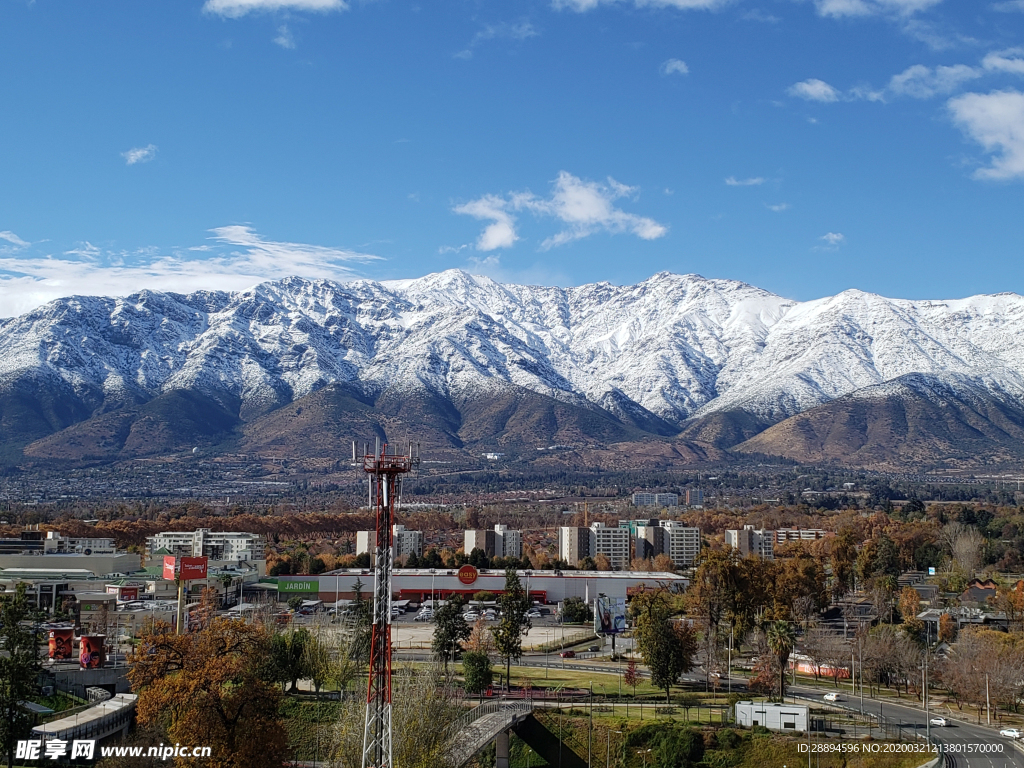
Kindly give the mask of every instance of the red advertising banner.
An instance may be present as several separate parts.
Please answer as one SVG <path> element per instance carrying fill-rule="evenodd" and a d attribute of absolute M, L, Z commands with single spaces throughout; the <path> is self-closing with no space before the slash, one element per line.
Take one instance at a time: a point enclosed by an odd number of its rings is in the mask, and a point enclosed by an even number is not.
<path fill-rule="evenodd" d="M 121 587 L 119 597 L 123 601 L 134 601 L 139 599 L 139 587 Z"/>
<path fill-rule="evenodd" d="M 82 669 L 103 667 L 105 663 L 105 654 L 104 647 L 105 635 L 83 635 L 80 639 L 80 666 Z"/>
<path fill-rule="evenodd" d="M 49 635 L 49 658 L 56 660 L 69 660 L 73 658 L 73 641 L 74 631 L 72 628 L 50 630 Z"/>
<path fill-rule="evenodd" d="M 175 580 L 176 576 L 176 558 L 173 556 L 164 556 L 163 561 L 163 579 L 168 580 Z"/>
<path fill-rule="evenodd" d="M 182 557 L 180 567 L 179 578 L 184 581 L 207 578 L 208 557 Z"/>

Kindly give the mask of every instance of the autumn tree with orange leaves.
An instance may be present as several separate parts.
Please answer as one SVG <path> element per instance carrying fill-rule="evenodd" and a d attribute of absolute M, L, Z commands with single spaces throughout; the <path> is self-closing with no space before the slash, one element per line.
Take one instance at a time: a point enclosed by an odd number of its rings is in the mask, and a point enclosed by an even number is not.
<path fill-rule="evenodd" d="M 175 761 L 180 768 L 199 762 L 206 768 L 279 768 L 287 758 L 287 739 L 279 714 L 280 688 L 265 676 L 270 649 L 270 635 L 262 625 L 215 617 L 197 632 L 176 636 L 167 624 L 157 623 L 141 640 L 131 658 L 131 668 L 128 675 L 133 691 L 138 694 L 137 719 L 141 726 L 162 725 L 174 743 L 212 746 L 212 756 L 198 761 L 177 757 Z"/>

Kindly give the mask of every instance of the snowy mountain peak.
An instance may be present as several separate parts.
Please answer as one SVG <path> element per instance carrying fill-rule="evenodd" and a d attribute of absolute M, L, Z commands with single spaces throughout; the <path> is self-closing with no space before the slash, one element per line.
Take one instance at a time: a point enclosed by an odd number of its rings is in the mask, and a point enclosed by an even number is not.
<path fill-rule="evenodd" d="M 1010 293 L 950 301 L 895 300 L 853 289 L 812 301 L 796 302 L 742 282 L 661 272 L 631 287 L 604 282 L 567 288 L 504 284 L 456 269 L 409 280 L 337 282 L 290 277 L 234 293 L 202 291 L 185 296 L 148 290 L 122 298 L 74 296 L 55 301 L 20 317 L 0 321 L 0 390 L 29 375 L 60 382 L 95 407 L 111 408 L 119 402 L 141 402 L 170 390 L 187 389 L 236 398 L 244 411 L 265 412 L 337 381 L 375 396 L 388 392 L 426 391 L 447 399 L 484 391 L 520 388 L 568 402 L 598 405 L 620 416 L 645 414 L 681 428 L 688 419 L 739 409 L 770 423 L 847 394 L 917 374 L 969 382 L 1001 396 L 1024 391 L 1024 298 Z"/>

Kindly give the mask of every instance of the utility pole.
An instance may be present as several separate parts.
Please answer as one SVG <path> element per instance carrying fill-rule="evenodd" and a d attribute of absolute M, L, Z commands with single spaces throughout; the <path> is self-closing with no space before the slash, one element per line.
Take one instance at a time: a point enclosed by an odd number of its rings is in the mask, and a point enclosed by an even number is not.
<path fill-rule="evenodd" d="M 730 637 L 727 672 L 728 686 L 728 691 L 731 695 L 731 659 L 734 640 L 734 626 L 730 625 Z"/>
<path fill-rule="evenodd" d="M 374 453 L 370 455 L 367 444 L 364 448 L 362 460 L 364 470 L 369 476 L 368 500 L 376 507 L 376 546 L 375 550 L 373 616 L 362 760 L 362 768 L 393 768 L 392 750 L 391 665 L 391 594 L 393 554 L 393 522 L 395 509 L 401 486 L 400 476 L 419 464 L 419 456 L 410 443 L 405 454 L 388 454 L 388 443 L 381 444 L 379 437 Z M 356 461 L 356 443 L 352 444 L 353 461 Z"/>
<path fill-rule="evenodd" d="M 991 726 L 990 696 L 989 698 L 989 676 L 986 672 L 986 712 L 987 724 Z"/>

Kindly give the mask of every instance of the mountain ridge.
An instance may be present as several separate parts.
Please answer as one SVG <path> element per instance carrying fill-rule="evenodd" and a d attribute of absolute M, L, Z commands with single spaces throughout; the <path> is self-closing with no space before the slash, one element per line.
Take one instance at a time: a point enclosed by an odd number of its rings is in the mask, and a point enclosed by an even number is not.
<path fill-rule="evenodd" d="M 853 289 L 809 302 L 796 302 L 742 282 L 663 272 L 629 287 L 603 282 L 568 288 L 504 284 L 456 269 L 408 280 L 338 282 L 289 277 L 236 292 L 201 291 L 185 295 L 148 290 L 120 298 L 71 296 L 0 322 L 0 426 L 5 426 L 4 450 L 9 457 L 30 444 L 29 455 L 59 457 L 65 430 L 116 411 L 142 418 L 147 403 L 175 392 L 194 392 L 216 404 L 210 412 L 181 396 L 170 401 L 199 413 L 225 412 L 216 430 L 204 432 L 193 415 L 187 430 L 204 439 L 233 434 L 328 387 L 340 387 L 379 416 L 374 423 L 401 422 L 406 430 L 428 423 L 454 449 L 506 441 L 538 446 L 563 433 L 599 442 L 673 440 L 692 444 L 683 453 L 706 456 L 711 448 L 793 456 L 818 454 L 780 426 L 792 418 L 908 376 L 935 377 L 965 396 L 1024 408 L 1024 297 L 1007 292 L 946 301 L 890 299 Z M 514 401 L 548 417 L 528 418 L 522 409 L 512 431 L 496 416 L 463 428 L 468 408 L 497 413 Z M 155 445 L 178 446 L 171 418 Z M 999 429 L 985 430 L 992 447 L 1006 455 Z M 428 405 L 412 410 L 401 405 L 414 394 Z M 830 447 L 826 454 L 840 461 L 844 451 Z M 928 399 L 925 386 L 913 396 Z M 983 406 L 977 413 L 1003 413 Z"/>

